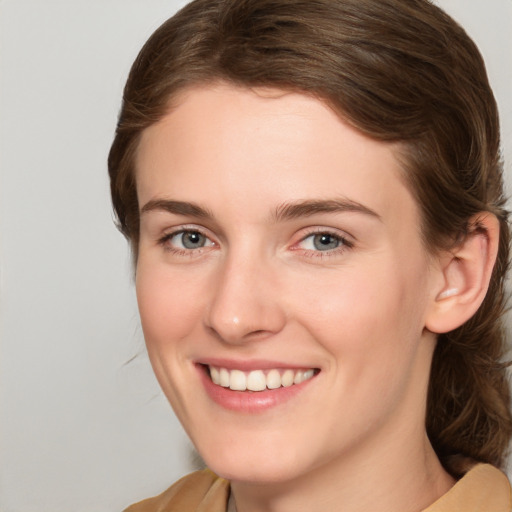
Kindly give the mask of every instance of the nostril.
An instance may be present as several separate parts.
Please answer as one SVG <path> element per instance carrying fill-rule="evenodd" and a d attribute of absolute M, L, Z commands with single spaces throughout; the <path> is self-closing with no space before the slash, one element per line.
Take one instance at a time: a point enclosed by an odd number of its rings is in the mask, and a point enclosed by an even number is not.
<path fill-rule="evenodd" d="M 263 292 L 261 288 L 253 287 L 249 291 L 245 282 L 240 285 L 240 279 L 226 279 L 212 297 L 205 312 L 204 323 L 210 333 L 214 333 L 215 338 L 231 344 L 236 344 L 265 338 L 280 331 L 286 323 L 286 316 L 279 305 L 278 301 L 273 300 L 268 291 Z"/>
<path fill-rule="evenodd" d="M 240 342 L 262 339 L 272 335 L 274 333 L 272 331 L 263 329 L 258 329 L 254 330 L 248 329 L 242 332 L 225 329 L 221 329 L 217 330 L 214 326 L 206 326 L 207 330 L 218 340 L 231 343 L 239 341 Z"/>
<path fill-rule="evenodd" d="M 268 336 L 272 334 L 270 331 L 262 330 L 256 330 L 246 334 L 244 337 L 247 338 L 251 337 L 252 338 L 260 338 Z"/>

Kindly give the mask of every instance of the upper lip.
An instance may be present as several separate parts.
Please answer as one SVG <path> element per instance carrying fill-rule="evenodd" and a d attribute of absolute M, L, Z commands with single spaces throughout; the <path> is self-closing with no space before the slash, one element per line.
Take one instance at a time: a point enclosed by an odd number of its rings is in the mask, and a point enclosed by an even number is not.
<path fill-rule="evenodd" d="M 231 370 L 235 369 L 249 372 L 255 370 L 286 369 L 291 369 L 295 370 L 315 368 L 317 367 L 306 364 L 285 363 L 280 361 L 273 361 L 260 359 L 250 360 L 239 360 L 216 358 L 208 358 L 195 361 L 198 364 Z"/>

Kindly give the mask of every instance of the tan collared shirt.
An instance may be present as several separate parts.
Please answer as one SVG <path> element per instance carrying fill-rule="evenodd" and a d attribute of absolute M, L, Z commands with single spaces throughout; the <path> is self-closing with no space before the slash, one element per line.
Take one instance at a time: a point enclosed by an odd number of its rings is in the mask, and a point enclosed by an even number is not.
<path fill-rule="evenodd" d="M 488 464 L 478 464 L 462 477 L 447 493 L 422 512 L 512 512 L 511 486 L 506 476 L 499 470 Z M 209 470 L 195 472 L 182 478 L 160 495 L 137 503 L 127 508 L 124 512 L 229 512 L 228 508 L 229 496 L 229 482 L 219 477 Z M 231 503 L 231 510 L 235 504 Z"/>

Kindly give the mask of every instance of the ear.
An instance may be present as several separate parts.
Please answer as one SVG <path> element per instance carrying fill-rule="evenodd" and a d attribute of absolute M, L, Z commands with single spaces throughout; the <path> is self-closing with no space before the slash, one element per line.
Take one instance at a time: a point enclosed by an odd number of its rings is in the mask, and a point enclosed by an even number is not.
<path fill-rule="evenodd" d="M 446 333 L 459 327 L 474 315 L 483 301 L 486 294 L 497 255 L 499 242 L 499 222 L 495 215 L 487 212 L 482 212 L 471 218 L 469 222 L 469 232 L 465 239 L 452 250 L 441 253 L 438 257 L 438 265 L 435 273 L 438 278 L 433 286 L 431 303 L 427 311 L 425 327 L 433 333 Z"/>

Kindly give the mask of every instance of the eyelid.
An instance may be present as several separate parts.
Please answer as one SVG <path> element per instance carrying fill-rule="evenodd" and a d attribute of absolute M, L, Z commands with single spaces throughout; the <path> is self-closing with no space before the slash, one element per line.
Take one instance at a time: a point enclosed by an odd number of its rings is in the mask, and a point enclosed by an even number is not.
<path fill-rule="evenodd" d="M 207 229 L 202 226 L 190 224 L 176 226 L 163 230 L 163 234 L 157 238 L 158 245 L 165 246 L 173 237 L 186 232 L 195 232 L 199 233 L 208 239 L 213 244 L 195 249 L 184 249 L 169 247 L 166 248 L 171 252 L 181 252 L 179 251 L 190 253 L 214 246 L 218 246 L 218 243 L 212 233 Z"/>
<path fill-rule="evenodd" d="M 354 245 L 354 237 L 346 232 L 336 228 L 320 226 L 314 226 L 299 230 L 295 237 L 296 241 L 289 245 L 289 249 L 295 251 L 300 251 L 307 255 L 322 257 L 334 256 L 351 249 Z M 219 247 L 219 243 L 216 239 L 217 237 L 208 229 L 203 226 L 195 224 L 182 224 L 162 230 L 162 235 L 157 237 L 157 243 L 170 252 L 190 255 L 200 253 L 204 250 Z M 194 249 L 183 249 L 171 246 L 168 242 L 173 237 L 185 232 L 196 232 L 206 237 L 212 244 Z M 300 246 L 304 241 L 310 237 L 319 234 L 326 234 L 334 237 L 340 240 L 340 246 L 332 249 L 328 249 L 324 251 L 311 249 L 306 249 Z"/>
<path fill-rule="evenodd" d="M 354 247 L 354 239 L 352 236 L 345 232 L 335 228 L 329 228 L 321 226 L 317 226 L 315 227 L 307 228 L 299 233 L 299 240 L 295 242 L 291 245 L 290 249 L 297 251 L 302 251 L 305 253 L 313 253 L 317 256 L 326 256 L 338 254 Z M 313 235 L 326 234 L 335 237 L 341 241 L 340 247 L 324 251 L 300 248 L 300 244 Z"/>

